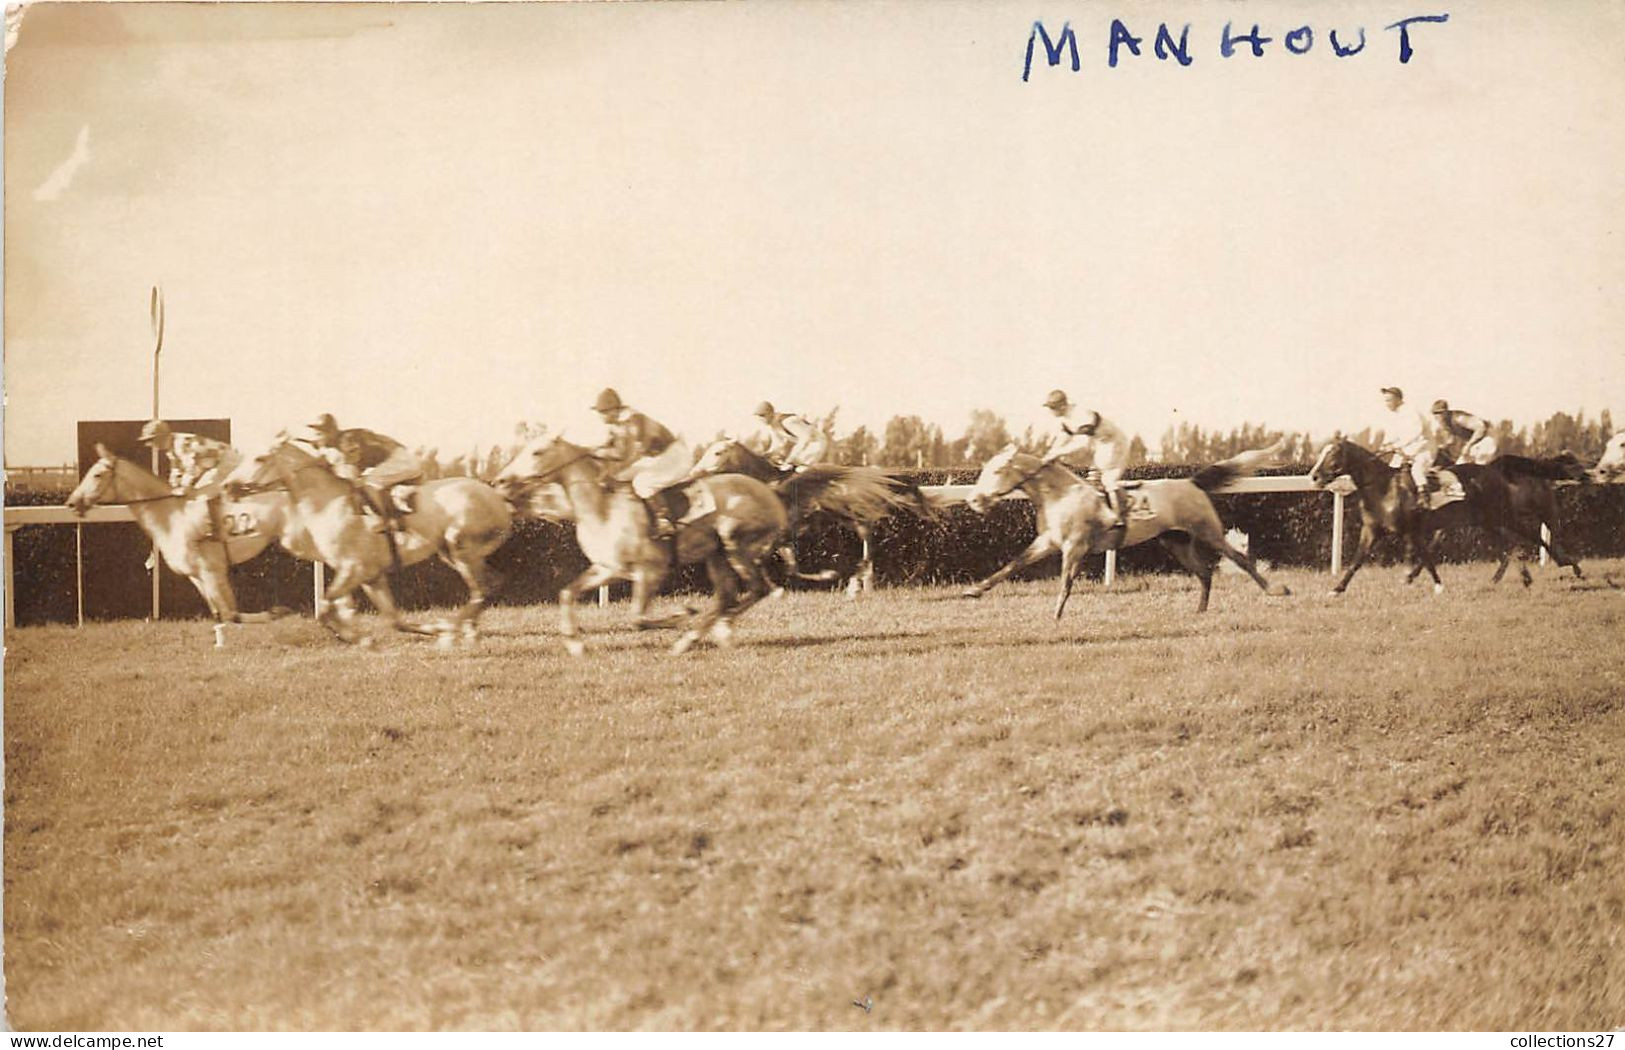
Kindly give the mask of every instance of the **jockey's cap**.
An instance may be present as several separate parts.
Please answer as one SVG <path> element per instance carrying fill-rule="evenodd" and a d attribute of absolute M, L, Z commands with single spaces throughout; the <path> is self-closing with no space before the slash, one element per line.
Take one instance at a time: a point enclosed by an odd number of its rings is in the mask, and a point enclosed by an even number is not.
<path fill-rule="evenodd" d="M 142 442 L 149 442 L 162 437 L 168 436 L 171 432 L 168 424 L 161 420 L 153 419 L 144 424 L 140 433 L 138 440 Z"/>
<path fill-rule="evenodd" d="M 1430 410 L 1434 413 L 1444 413 L 1450 411 L 1450 409 L 1447 401 L 1443 399 L 1438 399 L 1432 405 Z"/>
<path fill-rule="evenodd" d="M 600 413 L 618 411 L 624 406 L 617 392 L 612 388 L 606 388 L 598 395 L 594 405 L 594 410 Z"/>
<path fill-rule="evenodd" d="M 339 430 L 335 417 L 330 413 L 322 413 L 309 425 L 312 430 L 324 434 L 336 434 Z"/>
<path fill-rule="evenodd" d="M 764 400 L 757 405 L 754 411 L 754 416 L 765 418 L 770 417 L 775 414 L 775 408 L 771 402 Z"/>
<path fill-rule="evenodd" d="M 1403 391 L 1399 388 L 1395 386 L 1391 386 L 1381 388 L 1380 393 L 1387 395 L 1392 395 L 1403 400 Z"/>
<path fill-rule="evenodd" d="M 1059 389 L 1055 389 L 1050 392 L 1043 403 L 1046 408 L 1052 409 L 1063 408 L 1070 402 L 1065 392 Z"/>

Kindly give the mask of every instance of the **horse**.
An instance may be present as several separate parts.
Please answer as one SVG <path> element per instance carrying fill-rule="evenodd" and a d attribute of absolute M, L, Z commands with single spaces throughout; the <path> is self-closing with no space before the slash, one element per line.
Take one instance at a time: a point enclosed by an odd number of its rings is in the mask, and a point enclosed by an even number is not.
<path fill-rule="evenodd" d="M 334 474 L 326 460 L 301 448 L 284 436 L 263 454 L 242 464 L 226 481 L 228 492 L 285 488 L 311 537 L 315 557 L 335 569 L 316 608 L 318 621 L 347 643 L 358 640 L 352 594 L 359 587 L 399 631 L 438 636 L 445 645 L 459 632 L 469 645 L 478 638 L 478 617 L 499 580 L 485 560 L 509 537 L 513 513 L 506 500 L 488 485 L 467 477 L 443 478 L 418 486 L 414 509 L 403 517 L 398 536 L 376 533 L 363 516 L 356 487 Z M 396 606 L 386 578 L 392 570 L 426 560 L 436 555 L 459 574 L 471 592 L 468 602 L 449 620 L 426 626 L 409 621 Z"/>
<path fill-rule="evenodd" d="M 1569 557 L 1556 551 L 1540 537 L 1538 528 L 1518 519 L 1508 478 L 1498 467 L 1468 464 L 1449 467 L 1463 486 L 1464 498 L 1430 508 L 1424 505 L 1407 468 L 1390 466 L 1378 455 L 1338 436 L 1323 448 L 1309 475 L 1314 484 L 1323 487 L 1342 474 L 1352 478 L 1359 493 L 1362 523 L 1360 541 L 1353 560 L 1330 594 L 1341 595 L 1381 535 L 1399 536 L 1405 546 L 1406 560 L 1413 564 L 1406 580 L 1411 583 L 1424 567 L 1434 582 L 1435 594 L 1444 591 L 1433 554 L 1435 534 L 1441 530 L 1470 524 L 1524 543 L 1545 547 L 1560 564 L 1579 570 Z"/>
<path fill-rule="evenodd" d="M 206 501 L 176 495 L 168 484 L 137 463 L 118 457 L 100 442 L 94 447 L 99 458 L 65 502 L 78 517 L 102 503 L 125 504 L 168 566 L 193 584 L 208 606 L 215 623 L 214 634 L 216 647 L 224 646 L 224 623 L 264 623 L 287 614 L 282 608 L 263 613 L 241 613 L 229 577 L 229 567 L 255 558 L 274 542 L 301 558 L 315 558 L 314 545 L 299 516 L 289 513 L 289 500 L 284 493 L 266 493 L 223 503 L 221 516 L 229 533 L 224 541 L 204 538 L 212 528 Z"/>
<path fill-rule="evenodd" d="M 778 497 L 762 481 L 736 474 L 723 474 L 682 483 L 681 496 L 690 509 L 677 517 L 678 532 L 673 539 L 654 539 L 649 510 L 627 486 L 613 482 L 613 467 L 595 457 L 594 451 L 554 435 L 535 438 L 499 473 L 495 485 L 510 500 L 521 504 L 538 485 L 561 484 L 570 506 L 579 545 L 591 565 L 559 592 L 561 632 L 567 652 L 580 657 L 585 650 L 575 618 L 575 603 L 579 593 L 617 579 L 631 579 L 638 628 L 668 626 L 684 617 L 650 619 L 648 604 L 673 565 L 703 562 L 714 589 L 711 606 L 686 618 L 687 630 L 672 646 L 672 653 L 680 656 L 706 635 L 723 648 L 731 643 L 731 621 L 773 591 L 761 568 L 788 529 L 788 516 Z M 741 599 L 737 591 L 742 581 L 748 593 Z"/>
<path fill-rule="evenodd" d="M 1555 457 L 1533 458 L 1509 454 L 1496 457 L 1488 465 L 1499 470 L 1507 484 L 1511 516 L 1527 529 L 1537 534 L 1543 525 L 1547 530 L 1551 550 L 1555 553 L 1558 549 L 1555 537 L 1557 521 L 1554 482 L 1558 480 L 1588 481 L 1588 469 L 1571 453 L 1566 451 Z M 1491 579 L 1492 584 L 1500 582 L 1510 564 L 1512 548 L 1505 545 L 1501 550 L 1499 564 Z M 1519 546 L 1520 580 L 1526 588 L 1532 584 L 1526 548 Z M 1453 523 L 1438 524 L 1429 542 L 1429 552 L 1434 555 L 1443 536 L 1443 529 Z M 1569 564 L 1576 578 L 1583 576 L 1580 566 L 1570 560 Z M 1413 566 L 1405 582 L 1412 582 L 1419 571 L 1419 566 Z M 1424 515 L 1424 522 L 1431 521 L 1433 513 L 1443 513 L 1443 509 Z"/>
<path fill-rule="evenodd" d="M 978 598 L 1013 573 L 1059 550 L 1062 557 L 1060 592 L 1053 615 L 1059 623 L 1085 555 L 1118 547 L 1130 547 L 1157 538 L 1202 584 L 1197 612 L 1208 608 L 1213 570 L 1212 559 L 1201 548 L 1222 555 L 1243 570 L 1267 594 L 1280 597 L 1291 593 L 1284 585 L 1272 584 L 1259 573 L 1250 555 L 1231 546 L 1208 493 L 1235 479 L 1252 473 L 1275 455 L 1273 449 L 1248 452 L 1202 469 L 1193 478 L 1146 481 L 1119 491 L 1118 498 L 1140 497 L 1118 544 L 1110 542 L 1116 517 L 1099 488 L 1057 462 L 1045 462 L 1010 445 L 985 464 L 966 502 L 974 512 L 983 513 L 996 501 L 1020 488 L 1031 499 L 1037 511 L 1038 534 L 1026 550 L 1002 568 L 961 592 L 965 598 Z"/>
<path fill-rule="evenodd" d="M 1599 461 L 1589 472 L 1592 480 L 1599 482 L 1610 482 L 1625 472 L 1625 430 L 1620 430 L 1610 438 Z"/>
<path fill-rule="evenodd" d="M 801 470 L 783 469 L 737 440 L 723 438 L 704 448 L 689 475 L 690 479 L 724 473 L 742 474 L 763 482 L 776 492 L 787 509 L 790 537 L 799 534 L 812 516 L 824 512 L 854 529 L 863 545 L 863 558 L 846 586 L 849 598 L 872 586 L 874 570 L 869 552 L 873 524 L 902 509 L 929 520 L 941 514 L 940 504 L 914 485 L 876 468 L 818 464 Z M 794 579 L 828 582 L 839 578 L 833 569 L 810 574 L 801 572 L 792 545 L 786 542 L 778 552 Z"/>

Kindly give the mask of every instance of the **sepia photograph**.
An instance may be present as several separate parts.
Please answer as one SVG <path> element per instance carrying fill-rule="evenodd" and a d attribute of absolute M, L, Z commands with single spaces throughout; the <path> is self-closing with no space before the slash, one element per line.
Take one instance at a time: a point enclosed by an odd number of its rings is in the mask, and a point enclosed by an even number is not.
<path fill-rule="evenodd" d="M 795 0 L 572 2 L 54 2 L 7 6 L 4 66 L 4 1024 L 14 1032 L 1487 1032 L 1611 1040 L 1625 1018 L 1625 423 L 1625 5 L 1615 0 Z"/>

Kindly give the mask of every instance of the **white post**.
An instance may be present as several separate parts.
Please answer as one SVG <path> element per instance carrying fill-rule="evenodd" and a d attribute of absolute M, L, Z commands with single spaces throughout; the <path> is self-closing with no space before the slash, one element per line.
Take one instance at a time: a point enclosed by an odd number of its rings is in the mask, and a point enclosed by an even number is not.
<path fill-rule="evenodd" d="M 1543 522 L 1540 527 L 1540 538 L 1542 541 L 1542 545 L 1539 550 L 1538 559 L 1538 563 L 1542 568 L 1548 564 L 1548 551 L 1547 547 L 1551 543 L 1552 535 L 1548 526 Z"/>
<path fill-rule="evenodd" d="M 1333 532 L 1331 550 L 1331 572 L 1334 576 L 1341 572 L 1342 566 L 1344 524 L 1345 508 L 1345 496 L 1341 491 L 1333 493 L 1334 499 L 1332 528 Z"/>
<path fill-rule="evenodd" d="M 868 569 L 862 580 L 863 591 L 869 591 L 872 587 L 873 567 L 871 557 L 871 536 L 865 535 L 862 539 L 862 558 L 864 564 Z"/>
<path fill-rule="evenodd" d="M 598 603 L 600 608 L 607 608 L 610 597 L 610 591 L 608 583 L 599 587 L 598 592 Z"/>
<path fill-rule="evenodd" d="M 325 590 L 325 564 L 317 560 L 313 565 L 313 613 L 319 616 L 321 609 L 321 604 Z"/>
<path fill-rule="evenodd" d="M 84 578 L 83 570 L 82 547 L 83 523 L 75 523 L 76 551 L 76 604 L 77 626 L 83 627 L 84 622 L 83 582 Z"/>
<path fill-rule="evenodd" d="M 15 627 L 15 601 L 14 546 L 13 529 L 6 528 L 4 540 L 4 560 L 5 564 L 4 575 L 4 627 Z"/>
<path fill-rule="evenodd" d="M 1117 549 L 1105 552 L 1104 571 L 1104 585 L 1108 587 L 1112 586 L 1115 580 L 1117 564 Z"/>

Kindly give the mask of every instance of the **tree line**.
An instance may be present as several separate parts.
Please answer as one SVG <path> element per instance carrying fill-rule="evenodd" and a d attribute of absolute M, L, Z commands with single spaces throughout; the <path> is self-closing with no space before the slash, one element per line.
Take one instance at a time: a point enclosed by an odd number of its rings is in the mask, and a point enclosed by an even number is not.
<path fill-rule="evenodd" d="M 939 425 L 916 415 L 896 415 L 877 431 L 864 426 L 838 432 L 839 407 L 812 420 L 832 436 L 832 461 L 840 464 L 949 469 L 977 468 L 1010 443 L 1028 451 L 1037 451 L 1044 441 L 1032 424 L 1016 432 L 1005 419 L 989 409 L 973 410 L 963 431 L 952 437 Z M 1282 463 L 1310 464 L 1331 435 L 1317 435 L 1249 423 L 1223 430 L 1182 422 L 1165 429 L 1153 448 L 1137 434 L 1131 437 L 1130 467 L 1147 463 L 1202 464 L 1224 459 L 1246 450 L 1283 442 Z M 1544 420 L 1518 426 L 1506 418 L 1492 423 L 1491 432 L 1501 452 L 1536 457 L 1554 456 L 1567 449 L 1589 463 L 1599 457 L 1615 428 L 1610 412 L 1604 408 L 1596 417 L 1559 411 Z M 528 440 L 543 432 L 539 426 L 521 423 L 516 427 L 514 444 L 450 455 L 431 448 L 417 449 L 431 476 L 494 477 Z M 1343 435 L 1363 447 L 1377 448 L 1388 435 L 1370 427 Z"/>

